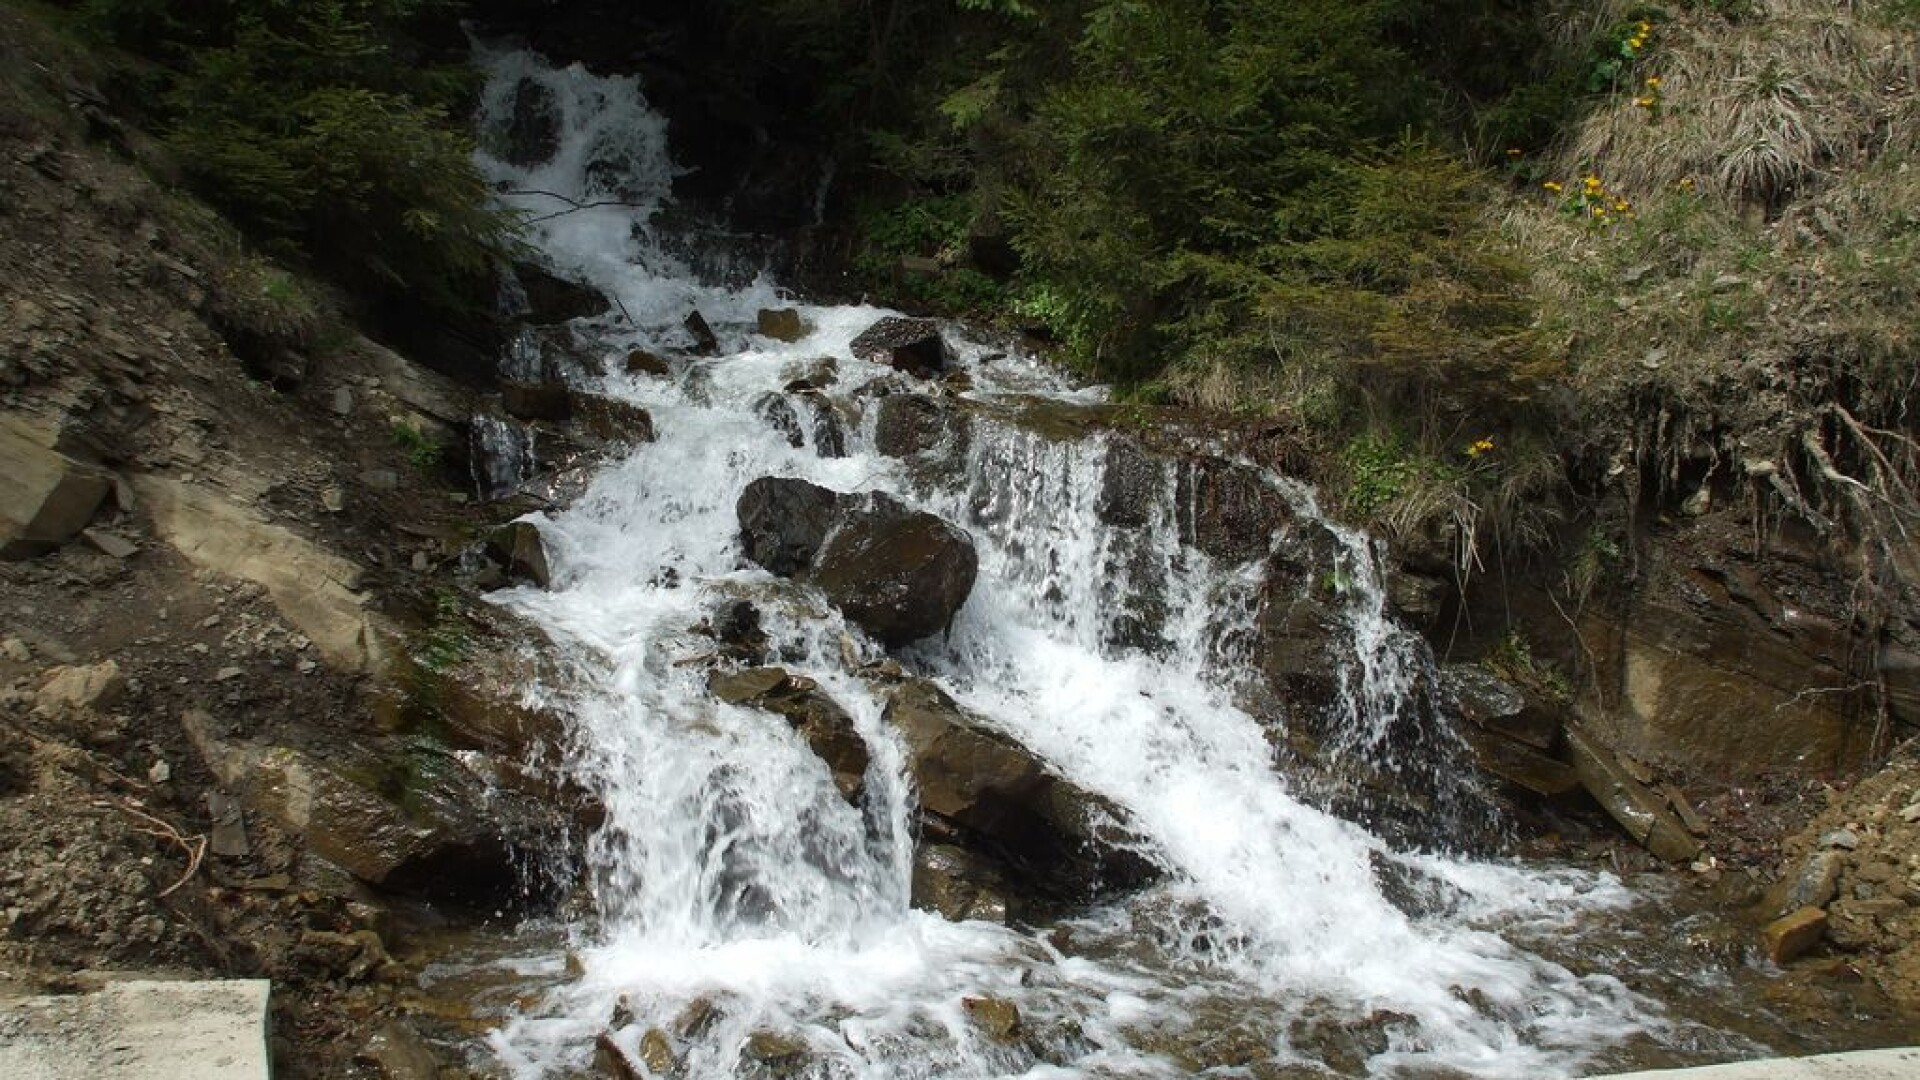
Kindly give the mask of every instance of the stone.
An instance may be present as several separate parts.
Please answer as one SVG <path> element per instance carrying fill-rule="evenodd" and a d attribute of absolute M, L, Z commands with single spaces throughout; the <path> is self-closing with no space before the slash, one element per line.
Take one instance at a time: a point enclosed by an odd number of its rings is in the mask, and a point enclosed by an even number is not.
<path fill-rule="evenodd" d="M 810 566 L 834 521 L 842 495 L 796 478 L 765 477 L 748 483 L 735 507 L 740 524 L 742 546 L 748 558 L 777 576 L 791 577 Z"/>
<path fill-rule="evenodd" d="M 531 77 L 524 77 L 514 86 L 511 116 L 503 143 L 494 148 L 506 163 L 521 168 L 529 168 L 548 162 L 559 148 L 561 115 L 552 91 Z"/>
<path fill-rule="evenodd" d="M 1182 462 L 1176 468 L 1175 504 L 1183 542 L 1221 560 L 1242 563 L 1269 553 L 1274 531 L 1289 517 L 1288 505 L 1260 468 L 1203 456 Z"/>
<path fill-rule="evenodd" d="M 324 977 L 358 981 L 365 980 L 393 962 L 378 934 L 370 930 L 360 930 L 345 933 L 308 929 L 301 932 L 295 946 L 295 957 L 302 965 Z"/>
<path fill-rule="evenodd" d="M 1860 839 L 1852 829 L 1842 828 L 1828 831 L 1820 836 L 1818 843 L 1820 847 L 1847 851 L 1854 851 L 1860 846 Z"/>
<path fill-rule="evenodd" d="M 630 374 L 642 374 L 659 378 L 671 378 L 672 368 L 666 359 L 653 352 L 643 349 L 634 349 L 628 353 L 625 362 L 625 370 Z"/>
<path fill-rule="evenodd" d="M 571 422 L 573 414 L 573 395 L 564 384 L 548 382 L 533 382 L 503 379 L 500 383 L 501 408 L 515 419 L 531 422 L 544 422 L 558 426 L 564 426 Z"/>
<path fill-rule="evenodd" d="M 613 1080 L 648 1080 L 647 1076 L 636 1066 L 614 1038 L 612 1032 L 603 1030 L 596 1036 L 594 1061 L 596 1070 L 602 1075 Z"/>
<path fill-rule="evenodd" d="M 380 1025 L 355 1056 L 356 1062 L 369 1069 L 381 1080 L 440 1080 L 442 1063 L 429 1044 L 411 1026 L 400 1020 L 389 1020 Z"/>
<path fill-rule="evenodd" d="M 373 491 L 390 492 L 397 490 L 400 485 L 400 477 L 397 471 L 389 469 L 371 469 L 360 474 L 359 480 L 362 485 Z"/>
<path fill-rule="evenodd" d="M 693 340 L 692 353 L 699 356 L 716 356 L 720 351 L 720 346 L 716 335 L 702 314 L 696 309 L 689 312 L 682 324 Z"/>
<path fill-rule="evenodd" d="M 782 393 L 768 392 L 755 399 L 752 411 L 770 427 L 782 434 L 791 447 L 800 448 L 805 444 L 805 433 L 798 415 L 789 401 Z"/>
<path fill-rule="evenodd" d="M 574 420 L 582 430 L 601 441 L 628 444 L 652 443 L 655 439 L 655 431 L 650 413 L 643 406 L 613 398 L 577 391 L 572 391 L 570 411 Z"/>
<path fill-rule="evenodd" d="M 1019 743 L 990 729 L 963 710 L 935 683 L 911 678 L 890 689 L 882 718 L 900 734 L 923 811 L 986 841 L 995 854 L 1007 859 L 1008 882 L 1083 897 L 1110 886 L 1136 884 L 1152 879 L 1156 871 L 1131 850 L 1136 840 L 1127 832 L 1119 810 L 1093 794 L 1047 772 L 1039 759 Z"/>
<path fill-rule="evenodd" d="M 109 659 L 92 665 L 61 666 L 50 669 L 33 694 L 33 711 L 36 717 L 51 719 L 75 713 L 99 711 L 110 708 L 120 700 L 127 688 L 127 681 L 116 661 Z"/>
<path fill-rule="evenodd" d="M 0 658 L 18 664 L 31 663 L 33 656 L 30 647 L 18 637 L 9 637 L 0 642 Z"/>
<path fill-rule="evenodd" d="M 970 1021 L 990 1040 L 1004 1044 L 1014 1042 L 1021 1032 L 1021 1020 L 1019 1010 L 1013 1002 L 999 997 L 963 997 L 963 1007 Z"/>
<path fill-rule="evenodd" d="M 1006 924 L 1011 916 L 1004 871 L 987 857 L 951 844 L 924 843 L 916 849 L 911 884 L 911 903 L 917 908 L 934 911 L 950 921 L 981 921 Z"/>
<path fill-rule="evenodd" d="M 762 1029 L 753 1032 L 748 1036 L 741 1051 L 742 1058 L 758 1067 L 773 1078 L 785 1078 L 799 1074 L 806 1066 L 811 1056 L 810 1049 L 804 1040 Z"/>
<path fill-rule="evenodd" d="M 1525 692 L 1476 664 L 1451 664 L 1440 667 L 1441 689 L 1453 702 L 1459 717 L 1478 727 L 1541 751 L 1550 751 L 1558 744 L 1563 718 L 1558 711 L 1536 706 Z"/>
<path fill-rule="evenodd" d="M 1100 519 L 1107 524 L 1121 528 L 1136 528 L 1149 524 L 1163 499 L 1170 479 L 1159 462 L 1131 441 L 1116 439 L 1109 444 L 1104 464 L 1097 510 Z"/>
<path fill-rule="evenodd" d="M 521 287 L 526 303 L 526 310 L 519 315 L 525 322 L 537 325 L 556 325 L 582 318 L 592 318 L 606 313 L 612 306 L 608 298 L 590 285 L 564 278 L 541 266 L 526 261 L 514 264 L 513 271 Z"/>
<path fill-rule="evenodd" d="M 82 531 L 82 537 L 97 550 L 112 558 L 123 560 L 130 558 L 140 550 L 135 542 L 116 532 L 98 528 L 89 528 Z"/>
<path fill-rule="evenodd" d="M 1460 728 L 1459 732 L 1471 751 L 1475 763 L 1481 770 L 1539 796 L 1552 798 L 1570 793 L 1581 788 L 1580 778 L 1572 767 L 1525 744 L 1488 730 L 1469 725 Z"/>
<path fill-rule="evenodd" d="M 205 793 L 205 802 L 210 822 L 208 837 L 208 850 L 216 856 L 237 859 L 246 857 L 251 854 L 244 823 L 244 813 L 238 800 L 224 792 L 213 790 Z"/>
<path fill-rule="evenodd" d="M 812 332 L 812 328 L 797 309 L 760 309 L 757 314 L 757 332 L 762 336 L 788 343 L 798 342 Z"/>
<path fill-rule="evenodd" d="M 969 427 L 965 417 L 949 401 L 918 394 L 895 394 L 882 398 L 875 407 L 874 446 L 879 453 L 896 458 L 914 457 L 945 448 L 957 456 L 965 454 Z"/>
<path fill-rule="evenodd" d="M 852 340 L 850 350 L 855 358 L 886 365 L 920 378 L 935 378 L 951 366 L 952 356 L 941 334 L 937 320 L 889 317 L 880 320 Z"/>
<path fill-rule="evenodd" d="M 842 508 L 841 519 L 823 542 L 805 579 L 820 588 L 850 620 L 885 645 L 901 646 L 946 630 L 970 593 L 978 570 L 978 559 L 969 535 L 934 515 L 912 509 L 883 493 L 872 493 L 855 509 Z"/>
<path fill-rule="evenodd" d="M 781 667 L 763 667 L 734 672 L 712 672 L 708 686 L 717 698 L 730 704 L 754 706 L 783 716 L 827 767 L 837 789 L 849 802 L 858 803 L 864 794 L 865 778 L 871 755 L 848 712 L 809 680 L 795 679 Z"/>
<path fill-rule="evenodd" d="M 551 575 L 543 538 L 538 526 L 530 521 L 521 520 L 507 523 L 495 529 L 488 537 L 484 547 L 488 554 L 500 563 L 509 577 L 518 580 L 528 581 L 543 589 L 551 586 Z"/>
<path fill-rule="evenodd" d="M 642 1036 L 639 1044 L 640 1060 L 655 1077 L 665 1076 L 677 1071 L 679 1063 L 668 1036 L 658 1028 L 649 1028 Z"/>
<path fill-rule="evenodd" d="M 18 415 L 0 416 L 0 559 L 19 560 L 39 555 L 59 547 L 86 527 L 113 487 L 113 478 L 107 472 L 87 466 L 51 449 L 52 434 L 37 431 Z"/>
<path fill-rule="evenodd" d="M 363 882 L 389 892 L 471 902 L 503 903 L 521 894 L 523 866 L 533 865 L 528 854 L 543 830 L 556 827 L 543 808 L 515 798 L 460 757 L 435 749 L 377 744 L 340 746 L 323 760 L 297 749 L 221 738 L 208 714 L 189 710 L 181 723 L 197 752 L 223 788 L 235 792 L 252 813 L 264 816 L 304 843 L 305 849 Z"/>
<path fill-rule="evenodd" d="M 354 409 L 354 396 L 351 388 L 345 385 L 339 385 L 333 390 L 330 400 L 330 410 L 335 416 L 344 417 L 351 415 Z"/>
<path fill-rule="evenodd" d="M 816 454 L 823 458 L 843 458 L 847 456 L 846 429 L 839 412 L 831 400 L 818 392 L 808 391 L 798 391 L 795 396 L 811 413 L 811 433 Z"/>
<path fill-rule="evenodd" d="M 217 494 L 182 482 L 149 475 L 135 478 L 135 489 L 153 517 L 156 533 L 199 569 L 262 585 L 283 617 L 312 642 L 324 661 L 338 670 L 354 673 L 378 670 L 383 653 L 377 621 L 365 608 L 365 598 L 356 593 L 363 572 L 353 563 L 324 551 L 293 532 L 266 522 Z"/>
<path fill-rule="evenodd" d="M 758 608 L 749 600 L 736 598 L 720 601 L 709 618 L 710 631 L 716 641 L 744 656 L 758 656 L 764 649 L 768 638 L 762 629 L 762 616 Z"/>
<path fill-rule="evenodd" d="M 1581 783 L 1628 834 L 1657 857 L 1670 862 L 1690 862 L 1701 851 L 1701 846 L 1657 793 L 1633 777 L 1617 756 L 1575 725 L 1566 729 L 1570 758 Z"/>
<path fill-rule="evenodd" d="M 1324 523 L 1302 518 L 1289 525 L 1268 561 L 1255 625 L 1257 645 L 1256 660 L 1270 688 L 1285 701 L 1321 702 L 1334 700 L 1337 690 L 1336 676 L 1342 662 L 1338 647 L 1343 638 L 1344 617 L 1336 569 L 1342 544 Z"/>
<path fill-rule="evenodd" d="M 1817 907 L 1808 906 L 1796 910 L 1768 924 L 1763 931 L 1763 939 L 1768 957 L 1775 965 L 1785 965 L 1816 946 L 1827 931 L 1828 913 Z"/>

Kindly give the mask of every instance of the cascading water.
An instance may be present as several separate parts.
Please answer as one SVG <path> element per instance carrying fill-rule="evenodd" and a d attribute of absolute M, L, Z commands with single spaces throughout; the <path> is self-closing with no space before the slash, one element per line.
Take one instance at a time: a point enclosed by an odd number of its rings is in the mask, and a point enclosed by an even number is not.
<path fill-rule="evenodd" d="M 765 280 L 737 289 L 703 283 L 663 250 L 652 221 L 671 181 L 664 127 L 631 82 L 548 68 L 524 53 L 488 53 L 483 166 L 510 203 L 530 213 L 535 244 L 564 271 L 586 277 L 618 301 L 613 314 L 586 328 L 612 356 L 685 344 L 684 315 L 699 309 L 721 337 L 721 358 L 677 360 L 673 380 L 607 373 L 594 389 L 646 406 L 660 436 L 604 471 L 569 509 L 539 521 L 554 562 L 553 587 L 498 595 L 549 630 L 575 667 L 573 679 L 534 689 L 575 721 L 570 767 L 605 802 L 606 820 L 587 851 L 597 920 L 576 930 L 581 973 L 493 1035 L 493 1048 L 518 1078 L 560 1075 L 582 1064 L 618 1006 L 617 1044 L 649 1069 L 705 1078 L 771 1072 L 825 1076 L 1180 1075 L 1210 1061 L 1263 1068 L 1327 1058 L 1314 1032 L 1374 1032 L 1349 1069 L 1526 1077 L 1566 1074 L 1630 1033 L 1659 1026 L 1648 1006 L 1608 975 L 1578 975 L 1509 942 L 1626 901 L 1612 879 L 1410 853 L 1301 799 L 1277 769 L 1270 733 L 1236 703 L 1263 564 L 1214 559 L 1183 543 L 1178 476 L 1163 467 L 1122 531 L 1103 520 L 1098 503 L 1110 458 L 1107 437 L 1021 423 L 1023 411 L 1088 409 L 1098 395 L 1067 390 L 1039 364 L 960 343 L 971 431 L 946 468 L 912 469 L 874 452 L 871 424 L 821 424 L 821 398 L 783 391 L 822 357 L 834 358 L 840 390 L 898 375 L 850 355 L 849 341 L 886 311 L 805 306 L 811 333 L 790 345 L 753 334 L 753 313 L 781 301 Z M 827 605 L 743 562 L 734 507 L 746 484 L 767 475 L 801 477 L 839 491 L 885 491 L 968 529 L 980 551 L 979 581 L 946 638 L 924 641 L 901 656 L 1066 778 L 1121 807 L 1163 879 L 1073 920 L 1071 940 L 984 922 L 950 922 L 908 906 L 916 836 L 904 753 L 858 663 L 881 655 Z M 842 799 L 823 764 L 782 720 L 714 700 L 700 664 L 714 645 L 692 630 L 728 597 L 755 598 L 775 656 L 843 704 L 872 753 L 862 805 Z M 1342 677 L 1356 721 L 1349 751 L 1378 755 L 1406 689 L 1408 637 L 1379 621 L 1378 583 L 1362 540 L 1343 532 L 1359 654 Z M 967 1002 L 984 996 L 1017 1006 L 1022 1037 L 998 1039 L 969 1018 Z M 511 132 L 550 123 L 545 155 L 507 152 Z M 814 423 L 768 423 L 769 399 Z M 1285 491 L 1296 515 L 1318 520 L 1304 492 Z M 860 403 L 850 392 L 829 406 L 851 413 Z"/>

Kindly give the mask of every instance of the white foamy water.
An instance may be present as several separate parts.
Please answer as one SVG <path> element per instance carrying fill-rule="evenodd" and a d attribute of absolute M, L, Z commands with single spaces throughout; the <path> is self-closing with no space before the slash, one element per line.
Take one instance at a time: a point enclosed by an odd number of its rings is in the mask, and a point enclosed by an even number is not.
<path fill-rule="evenodd" d="M 1088 401 L 1031 359 L 959 343 L 979 408 L 949 475 L 916 473 L 872 451 L 856 388 L 892 372 L 851 358 L 848 342 L 886 311 L 801 305 L 813 332 L 792 345 L 755 336 L 753 313 L 781 299 L 764 279 L 741 291 L 704 283 L 662 251 L 654 220 L 671 180 L 664 125 L 633 85 L 505 52 L 487 54 L 486 145 L 498 146 L 523 82 L 543 86 L 561 115 L 553 160 L 524 169 L 481 157 L 507 202 L 534 214 L 589 207 L 536 223 L 534 241 L 560 268 L 593 281 L 620 303 L 594 326 L 610 361 L 597 389 L 647 407 L 660 437 L 603 471 L 572 507 L 539 521 L 555 566 L 551 591 L 517 589 L 498 598 L 552 631 L 576 667 L 573 680 L 533 690 L 574 719 L 570 767 L 606 804 L 606 825 L 588 847 L 597 918 L 576 931 L 583 973 L 493 1035 L 493 1047 L 515 1076 L 529 1080 L 582 1067 L 619 1001 L 634 1017 L 615 1037 L 631 1052 L 657 1027 L 688 1077 L 750 1075 L 752 1058 L 804 1047 L 804 1074 L 835 1077 L 1180 1076 L 1179 1050 L 1229 1028 L 1249 1033 L 1238 1062 L 1292 1060 L 1313 1024 L 1372 1024 L 1384 1032 L 1365 1066 L 1382 1075 L 1445 1068 L 1496 1078 L 1566 1075 L 1606 1045 L 1649 1025 L 1647 1007 L 1609 976 L 1580 976 L 1508 943 L 1503 927 L 1541 932 L 1628 900 L 1612 879 L 1412 854 L 1297 797 L 1277 765 L 1269 730 L 1236 705 L 1262 564 L 1226 565 L 1181 544 L 1178 486 L 1170 468 L 1137 527 L 1121 532 L 1099 518 L 1107 437 L 1047 438 L 996 418 L 1017 393 L 1066 412 Z M 882 655 L 824 603 L 743 560 L 734 506 L 746 484 L 767 475 L 801 477 L 840 491 L 886 491 L 966 528 L 980 551 L 979 581 L 948 636 L 907 649 L 902 658 L 1067 778 L 1122 808 L 1163 882 L 1075 918 L 1066 954 L 1045 931 L 946 921 L 908 906 L 914 835 L 912 788 L 874 692 L 851 667 Z M 711 639 L 694 631 L 720 600 L 740 595 L 760 604 L 777 663 L 813 679 L 848 710 L 874 754 L 862 807 L 842 800 L 823 765 L 781 718 L 716 702 L 704 689 Z M 1384 622 L 1363 539 L 1339 532 L 1355 579 L 1352 661 L 1339 676 L 1354 723 L 1349 753 L 1379 754 L 1417 643 Z M 821 457 L 810 424 L 799 448 L 758 414 L 765 401 L 823 356 L 838 367 L 830 396 L 847 430 L 845 457 Z M 696 307 L 715 326 L 725 356 L 677 361 L 672 380 L 626 375 L 618 360 L 628 348 L 684 345 L 683 316 Z M 991 1041 L 969 1020 L 964 1001 L 987 995 L 1017 1004 L 1027 1038 L 1010 1046 Z M 1148 645 L 1115 631 L 1145 597 L 1163 614 Z M 1308 493 L 1274 482 L 1297 516 L 1318 520 Z M 1429 901 L 1395 903 L 1384 880 L 1397 875 Z M 695 1001 L 715 1007 L 703 1024 L 684 1015 Z"/>

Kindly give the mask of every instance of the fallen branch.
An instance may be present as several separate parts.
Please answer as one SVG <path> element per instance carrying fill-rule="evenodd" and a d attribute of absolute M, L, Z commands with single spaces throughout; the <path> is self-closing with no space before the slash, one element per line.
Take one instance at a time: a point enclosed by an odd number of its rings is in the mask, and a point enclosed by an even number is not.
<path fill-rule="evenodd" d="M 555 199 L 568 205 L 567 209 L 526 219 L 521 224 L 534 224 L 581 211 L 606 207 L 622 207 L 643 209 L 650 205 L 627 200 L 611 199 L 582 202 L 558 193 L 541 189 L 512 189 L 507 194 L 522 195 L 532 195 Z"/>

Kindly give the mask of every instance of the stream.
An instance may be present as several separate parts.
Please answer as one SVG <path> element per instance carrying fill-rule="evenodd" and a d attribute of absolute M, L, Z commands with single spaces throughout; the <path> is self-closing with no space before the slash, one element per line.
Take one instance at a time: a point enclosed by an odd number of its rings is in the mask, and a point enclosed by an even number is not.
<path fill-rule="evenodd" d="M 1250 628 L 1265 561 L 1214 558 L 1184 542 L 1180 476 L 1165 464 L 1144 483 L 1132 528 L 1116 529 L 1100 512 L 1112 436 L 1092 421 L 1105 399 L 1015 348 L 947 332 L 965 381 L 947 384 L 967 431 L 912 462 L 876 452 L 871 384 L 930 388 L 851 352 L 852 338 L 892 311 L 799 303 L 771 281 L 661 225 L 673 177 L 666 126 L 633 81 L 549 68 L 528 53 L 483 50 L 482 166 L 553 266 L 617 299 L 613 312 L 575 327 L 605 362 L 559 373 L 578 386 L 646 408 L 659 437 L 606 466 L 568 507 L 536 518 L 553 561 L 553 585 L 494 594 L 558 642 L 570 673 L 527 692 L 574 720 L 567 769 L 605 804 L 606 823 L 586 844 L 592 910 L 570 924 L 529 927 L 517 955 L 477 965 L 515 972 L 520 990 L 487 1050 L 515 1080 L 590 1075 L 601 1032 L 654 1075 L 869 1078 L 1253 1076 L 1552 1077 L 1643 1065 L 1731 1059 L 1808 1045 L 1801 1035 L 1769 1039 L 1768 976 L 1740 955 L 1688 944 L 1723 932 L 1679 886 L 1629 886 L 1607 872 L 1460 855 L 1439 814 L 1421 836 L 1387 835 L 1336 814 L 1277 762 L 1274 722 L 1247 709 Z M 765 476 L 798 477 L 840 492 L 883 492 L 965 529 L 979 553 L 978 581 L 948 631 L 894 653 L 1061 776 L 1119 807 L 1158 880 L 1037 926 L 949 920 L 910 906 L 917 826 L 905 750 L 864 667 L 889 655 L 817 596 L 745 560 L 734 507 L 747 483 Z M 1289 515 L 1335 535 L 1347 658 L 1335 680 L 1344 725 L 1332 751 L 1389 771 L 1448 750 L 1443 729 L 1422 746 L 1394 738 L 1433 663 L 1420 640 L 1387 617 L 1373 541 L 1323 521 L 1309 489 L 1268 476 Z M 753 599 L 777 663 L 813 681 L 845 709 L 872 753 L 860 802 L 843 799 L 825 765 L 784 720 L 709 695 L 700 627 L 723 600 Z M 530 93 L 559 123 L 548 159 L 515 166 L 497 157 Z M 808 331 L 791 343 L 756 333 L 758 311 L 797 307 Z M 1475 803 L 1470 768 L 1435 777 L 1437 805 Z M 691 358 L 684 318 L 697 309 L 713 327 L 719 354 Z M 669 379 L 625 370 L 634 348 L 675 357 Z M 1150 643 L 1122 626 L 1145 603 L 1160 613 Z M 788 390 L 826 359 L 835 379 L 824 393 Z M 1017 1035 L 982 1019 L 982 1001 L 1017 1009 Z M 520 376 L 550 376 L 530 346 Z"/>

